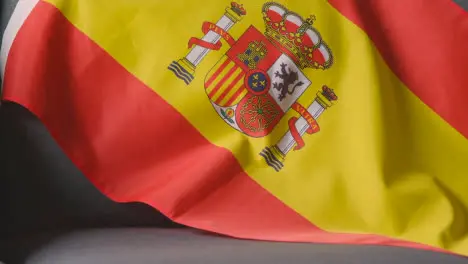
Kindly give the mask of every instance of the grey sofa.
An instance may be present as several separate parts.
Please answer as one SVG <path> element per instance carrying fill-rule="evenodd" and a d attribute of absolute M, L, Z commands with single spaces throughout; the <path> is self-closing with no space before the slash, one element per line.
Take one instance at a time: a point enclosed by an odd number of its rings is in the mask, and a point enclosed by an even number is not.
<path fill-rule="evenodd" d="M 202 264 L 217 263 L 298 263 L 330 264 L 355 263 L 435 263 L 459 264 L 468 263 L 468 259 L 454 256 L 416 250 L 386 247 L 272 243 L 231 239 L 222 236 L 194 230 L 175 224 L 154 209 L 139 203 L 119 204 L 106 198 L 81 174 L 65 156 L 44 127 L 35 117 L 22 107 L 11 103 L 5 103 L 0 108 L 0 260 L 7 264 L 22 263 L 74 264 L 91 263 L 198 263 Z M 17 0 L 2 0 L 0 3 L 2 12 L 1 28 L 2 32 Z M 468 6 L 466 1 L 460 4 Z"/>

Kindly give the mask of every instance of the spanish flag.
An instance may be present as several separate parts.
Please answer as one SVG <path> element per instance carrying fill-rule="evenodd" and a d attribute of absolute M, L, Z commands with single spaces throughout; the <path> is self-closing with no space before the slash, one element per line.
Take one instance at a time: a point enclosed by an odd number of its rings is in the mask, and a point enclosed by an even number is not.
<path fill-rule="evenodd" d="M 137 201 L 147 203 L 180 224 L 239 238 L 299 242 L 388 245 L 433 250 L 468 256 L 468 12 L 452 0 L 313 0 L 279 0 L 271 2 L 256 0 L 157 1 L 153 0 L 21 0 L 18 4 L 3 36 L 1 56 L 4 99 L 24 106 L 41 120 L 71 160 L 101 192 L 117 202 Z"/>

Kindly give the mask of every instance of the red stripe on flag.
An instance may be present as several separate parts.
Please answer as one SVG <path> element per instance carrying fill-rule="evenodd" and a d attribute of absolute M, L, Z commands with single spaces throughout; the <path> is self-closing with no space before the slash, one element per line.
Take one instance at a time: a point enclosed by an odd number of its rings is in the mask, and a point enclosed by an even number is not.
<path fill-rule="evenodd" d="M 230 59 L 226 58 L 222 65 L 218 68 L 208 80 L 209 81 L 205 82 L 205 87 L 208 88 L 212 83 L 219 75 L 228 65 L 231 61 Z"/>
<path fill-rule="evenodd" d="M 285 205 L 256 183 L 246 174 L 230 152 L 209 142 L 170 105 L 126 70 L 115 60 L 67 21 L 56 8 L 40 1 L 19 32 L 9 54 L 4 83 L 4 99 L 22 104 L 40 118 L 69 157 L 81 170 L 105 195 L 118 202 L 140 201 L 155 207 L 175 221 L 190 226 L 241 238 L 330 243 L 369 244 L 393 245 L 435 250 L 441 250 L 418 244 L 394 240 L 379 236 L 328 233 L 319 229 Z"/>
<path fill-rule="evenodd" d="M 369 1 L 364 4 L 358 0 L 328 0 L 334 7 L 364 30 L 371 38 L 387 63 L 397 75 L 411 90 L 417 96 L 468 139 L 468 88 L 468 71 L 468 13 L 450 0 L 422 0 L 400 1 L 378 0 Z"/>

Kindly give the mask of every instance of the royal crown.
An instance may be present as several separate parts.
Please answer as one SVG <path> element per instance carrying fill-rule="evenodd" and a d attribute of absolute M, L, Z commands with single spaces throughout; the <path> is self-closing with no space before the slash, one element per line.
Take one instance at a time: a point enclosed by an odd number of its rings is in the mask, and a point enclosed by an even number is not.
<path fill-rule="evenodd" d="M 246 9 L 242 6 L 244 5 L 235 2 L 231 2 L 231 9 L 235 12 L 240 16 L 246 15 Z"/>
<path fill-rule="evenodd" d="M 280 4 L 270 2 L 265 4 L 263 8 L 263 16 L 266 27 L 265 35 L 282 51 L 290 56 L 298 64 L 301 69 L 309 68 L 326 69 L 332 65 L 333 60 L 331 51 L 321 37 L 318 31 L 312 26 L 315 19 L 314 15 L 304 20 L 303 18 L 295 13 L 291 12 Z"/>

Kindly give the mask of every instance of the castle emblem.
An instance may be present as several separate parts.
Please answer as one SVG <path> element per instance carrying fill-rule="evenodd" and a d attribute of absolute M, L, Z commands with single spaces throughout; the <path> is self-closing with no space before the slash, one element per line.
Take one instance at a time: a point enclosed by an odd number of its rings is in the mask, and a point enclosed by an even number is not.
<path fill-rule="evenodd" d="M 307 134 L 313 134 L 320 131 L 317 120 L 322 113 L 336 102 L 338 98 L 332 89 L 325 85 L 317 92 L 314 100 L 307 107 L 296 102 L 312 84 L 312 80 L 304 74 L 303 70 L 309 68 L 325 71 L 333 65 L 333 59 L 331 51 L 313 25 L 315 17 L 305 19 L 277 3 L 271 2 L 264 4 L 262 11 L 266 31 L 262 33 L 252 24 L 236 41 L 228 32 L 233 26 L 241 21 L 247 12 L 242 5 L 233 2 L 216 24 L 208 22 L 203 23 L 202 30 L 205 35 L 201 38 L 190 38 L 189 43 L 190 52 L 183 58 L 171 63 L 168 69 L 188 85 L 193 81 L 196 69 L 209 52 L 221 49 L 223 39 L 229 46 L 228 50 L 206 75 L 204 83 L 205 92 L 214 108 L 227 125 L 251 137 L 264 137 L 270 134 L 287 112 L 293 111 L 297 114 L 288 120 L 288 126 L 283 136 L 272 146 L 265 147 L 259 155 L 263 157 L 268 165 L 279 172 L 283 167 L 286 156 L 291 150 L 299 150 L 305 146 L 303 137 Z"/>

